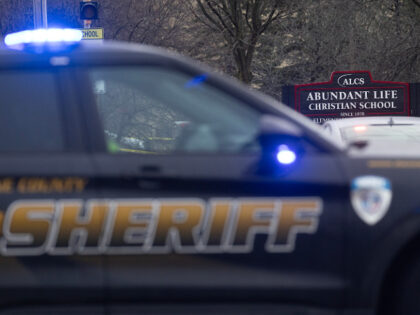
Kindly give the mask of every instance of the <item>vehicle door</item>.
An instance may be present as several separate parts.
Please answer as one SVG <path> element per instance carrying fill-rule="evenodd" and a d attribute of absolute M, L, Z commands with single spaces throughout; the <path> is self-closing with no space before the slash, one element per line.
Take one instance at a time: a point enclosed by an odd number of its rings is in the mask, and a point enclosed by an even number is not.
<path fill-rule="evenodd" d="M 103 241 L 106 264 L 108 299 L 118 313 L 123 302 L 202 301 L 274 301 L 278 303 L 311 303 L 332 307 L 340 304 L 346 286 L 342 276 L 343 230 L 345 213 L 343 204 L 348 198 L 348 187 L 338 166 L 336 156 L 303 134 L 293 145 L 286 133 L 274 146 L 278 151 L 274 156 L 263 151 L 271 147 L 257 140 L 261 134 L 261 120 L 271 110 L 262 106 L 263 98 L 259 99 L 246 88 L 236 86 L 217 76 L 177 64 L 173 67 L 167 59 L 163 63 L 98 66 L 80 72 L 80 76 L 91 80 L 92 97 L 86 99 L 85 107 L 97 113 L 97 119 L 89 118 L 91 141 L 96 143 L 95 161 L 98 173 L 98 186 L 112 214 L 109 218 Z M 302 128 L 292 118 L 278 112 L 279 116 L 292 130 Z"/>
<path fill-rule="evenodd" d="M 85 150 L 87 146 L 83 142 L 83 133 L 75 90 L 67 69 L 51 67 L 47 57 L 41 63 L 33 62 L 37 67 L 21 67 L 2 69 L 0 73 L 0 208 L 1 234 L 0 249 L 1 253 L 0 264 L 0 304 L 19 307 L 27 307 L 35 312 L 29 305 L 61 304 L 67 303 L 73 306 L 89 301 L 102 303 L 103 285 L 103 269 L 102 258 L 97 255 L 97 226 L 104 215 L 94 201 L 86 206 L 87 201 L 95 198 L 92 163 Z M 95 314 L 97 309 L 89 308 Z"/>

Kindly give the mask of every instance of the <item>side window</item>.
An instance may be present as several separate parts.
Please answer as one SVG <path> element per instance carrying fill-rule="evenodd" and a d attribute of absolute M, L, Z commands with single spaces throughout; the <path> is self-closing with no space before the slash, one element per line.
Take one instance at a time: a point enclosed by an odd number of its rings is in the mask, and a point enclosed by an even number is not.
<path fill-rule="evenodd" d="M 60 112 L 55 78 L 53 73 L 42 71 L 2 71 L 0 77 L 0 153 L 29 152 L 52 152 L 64 150 L 64 143 L 62 125 L 62 116 Z"/>
<path fill-rule="evenodd" d="M 237 152 L 245 150 L 258 150 L 258 146 L 255 141 L 258 130 L 259 113 L 247 105 L 227 94 L 213 87 L 206 83 L 206 75 L 192 77 L 180 72 L 159 67 L 145 66 L 143 67 L 112 67 L 91 69 L 90 74 L 99 112 L 110 152 L 151 153 L 194 152 Z"/>

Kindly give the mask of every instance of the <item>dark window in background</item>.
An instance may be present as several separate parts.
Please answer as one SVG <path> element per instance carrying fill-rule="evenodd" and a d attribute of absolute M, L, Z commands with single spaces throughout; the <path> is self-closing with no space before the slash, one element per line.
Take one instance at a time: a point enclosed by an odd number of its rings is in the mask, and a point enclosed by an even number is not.
<path fill-rule="evenodd" d="M 54 74 L 46 72 L 35 72 L 14 71 L 0 73 L 0 153 L 11 152 L 49 152 L 62 151 L 64 148 L 64 141 L 63 132 L 61 124 L 62 118 L 59 108 L 57 91 Z"/>

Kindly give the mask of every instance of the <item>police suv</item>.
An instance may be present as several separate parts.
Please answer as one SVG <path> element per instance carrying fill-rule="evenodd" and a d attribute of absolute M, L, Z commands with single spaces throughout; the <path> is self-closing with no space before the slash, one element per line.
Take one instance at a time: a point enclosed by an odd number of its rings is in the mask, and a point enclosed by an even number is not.
<path fill-rule="evenodd" d="M 66 29 L 43 29 L 7 35 L 0 53 L 0 302 L 3 312 L 116 314 L 139 313 L 179 314 L 183 313 L 377 314 L 420 314 L 420 196 L 417 185 L 420 173 L 420 155 L 399 155 L 357 154 L 370 144 L 356 143 L 343 147 L 330 140 L 310 121 L 271 99 L 181 57 L 150 47 L 119 43 L 81 43 L 81 31 Z"/>

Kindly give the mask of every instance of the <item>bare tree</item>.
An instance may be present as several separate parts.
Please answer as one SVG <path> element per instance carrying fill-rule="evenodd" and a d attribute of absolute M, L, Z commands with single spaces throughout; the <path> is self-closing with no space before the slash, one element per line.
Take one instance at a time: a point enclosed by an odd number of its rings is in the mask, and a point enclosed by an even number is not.
<path fill-rule="evenodd" d="M 0 0 L 0 27 L 1 35 L 3 36 L 9 33 L 18 31 L 30 28 L 33 28 L 33 20 L 32 1 L 20 0 Z"/>
<path fill-rule="evenodd" d="M 261 36 L 256 52 L 253 70 L 254 74 L 253 86 L 280 99 L 282 86 L 314 82 L 327 81 L 334 70 L 370 70 L 374 77 L 379 80 L 411 82 L 420 82 L 420 39 L 417 35 L 420 31 L 420 11 L 411 0 L 365 0 L 338 2 L 336 0 L 304 1 L 295 0 L 295 14 L 274 22 L 269 30 Z"/>
<path fill-rule="evenodd" d="M 93 27 L 104 27 L 105 38 L 144 43 L 166 47 L 181 52 L 210 65 L 274 96 L 280 97 L 282 85 L 328 80 L 331 72 L 337 70 L 370 70 L 377 79 L 416 82 L 420 81 L 420 28 L 420 0 L 363 0 L 347 1 L 325 0 L 119 0 L 98 0 L 100 5 L 99 20 L 95 21 Z M 33 27 L 32 0 L 0 0 L 0 30 L 2 34 Z M 83 27 L 79 17 L 80 0 L 47 0 L 50 26 Z"/>
<path fill-rule="evenodd" d="M 282 15 L 288 14 L 284 1 L 278 0 L 193 0 L 192 4 L 193 12 L 199 21 L 205 24 L 211 29 L 221 34 L 232 52 L 236 66 L 236 76 L 245 83 L 250 83 L 252 79 L 251 65 L 260 36 L 264 33 L 271 24 Z"/>
<path fill-rule="evenodd" d="M 113 1 L 107 0 L 102 2 L 101 8 L 103 15 L 103 24 L 107 31 L 107 38 L 155 45 L 169 47 L 176 46 L 180 31 L 186 17 L 187 13 L 181 9 L 177 0 L 156 0 L 152 1 L 146 0 L 125 0 Z"/>

